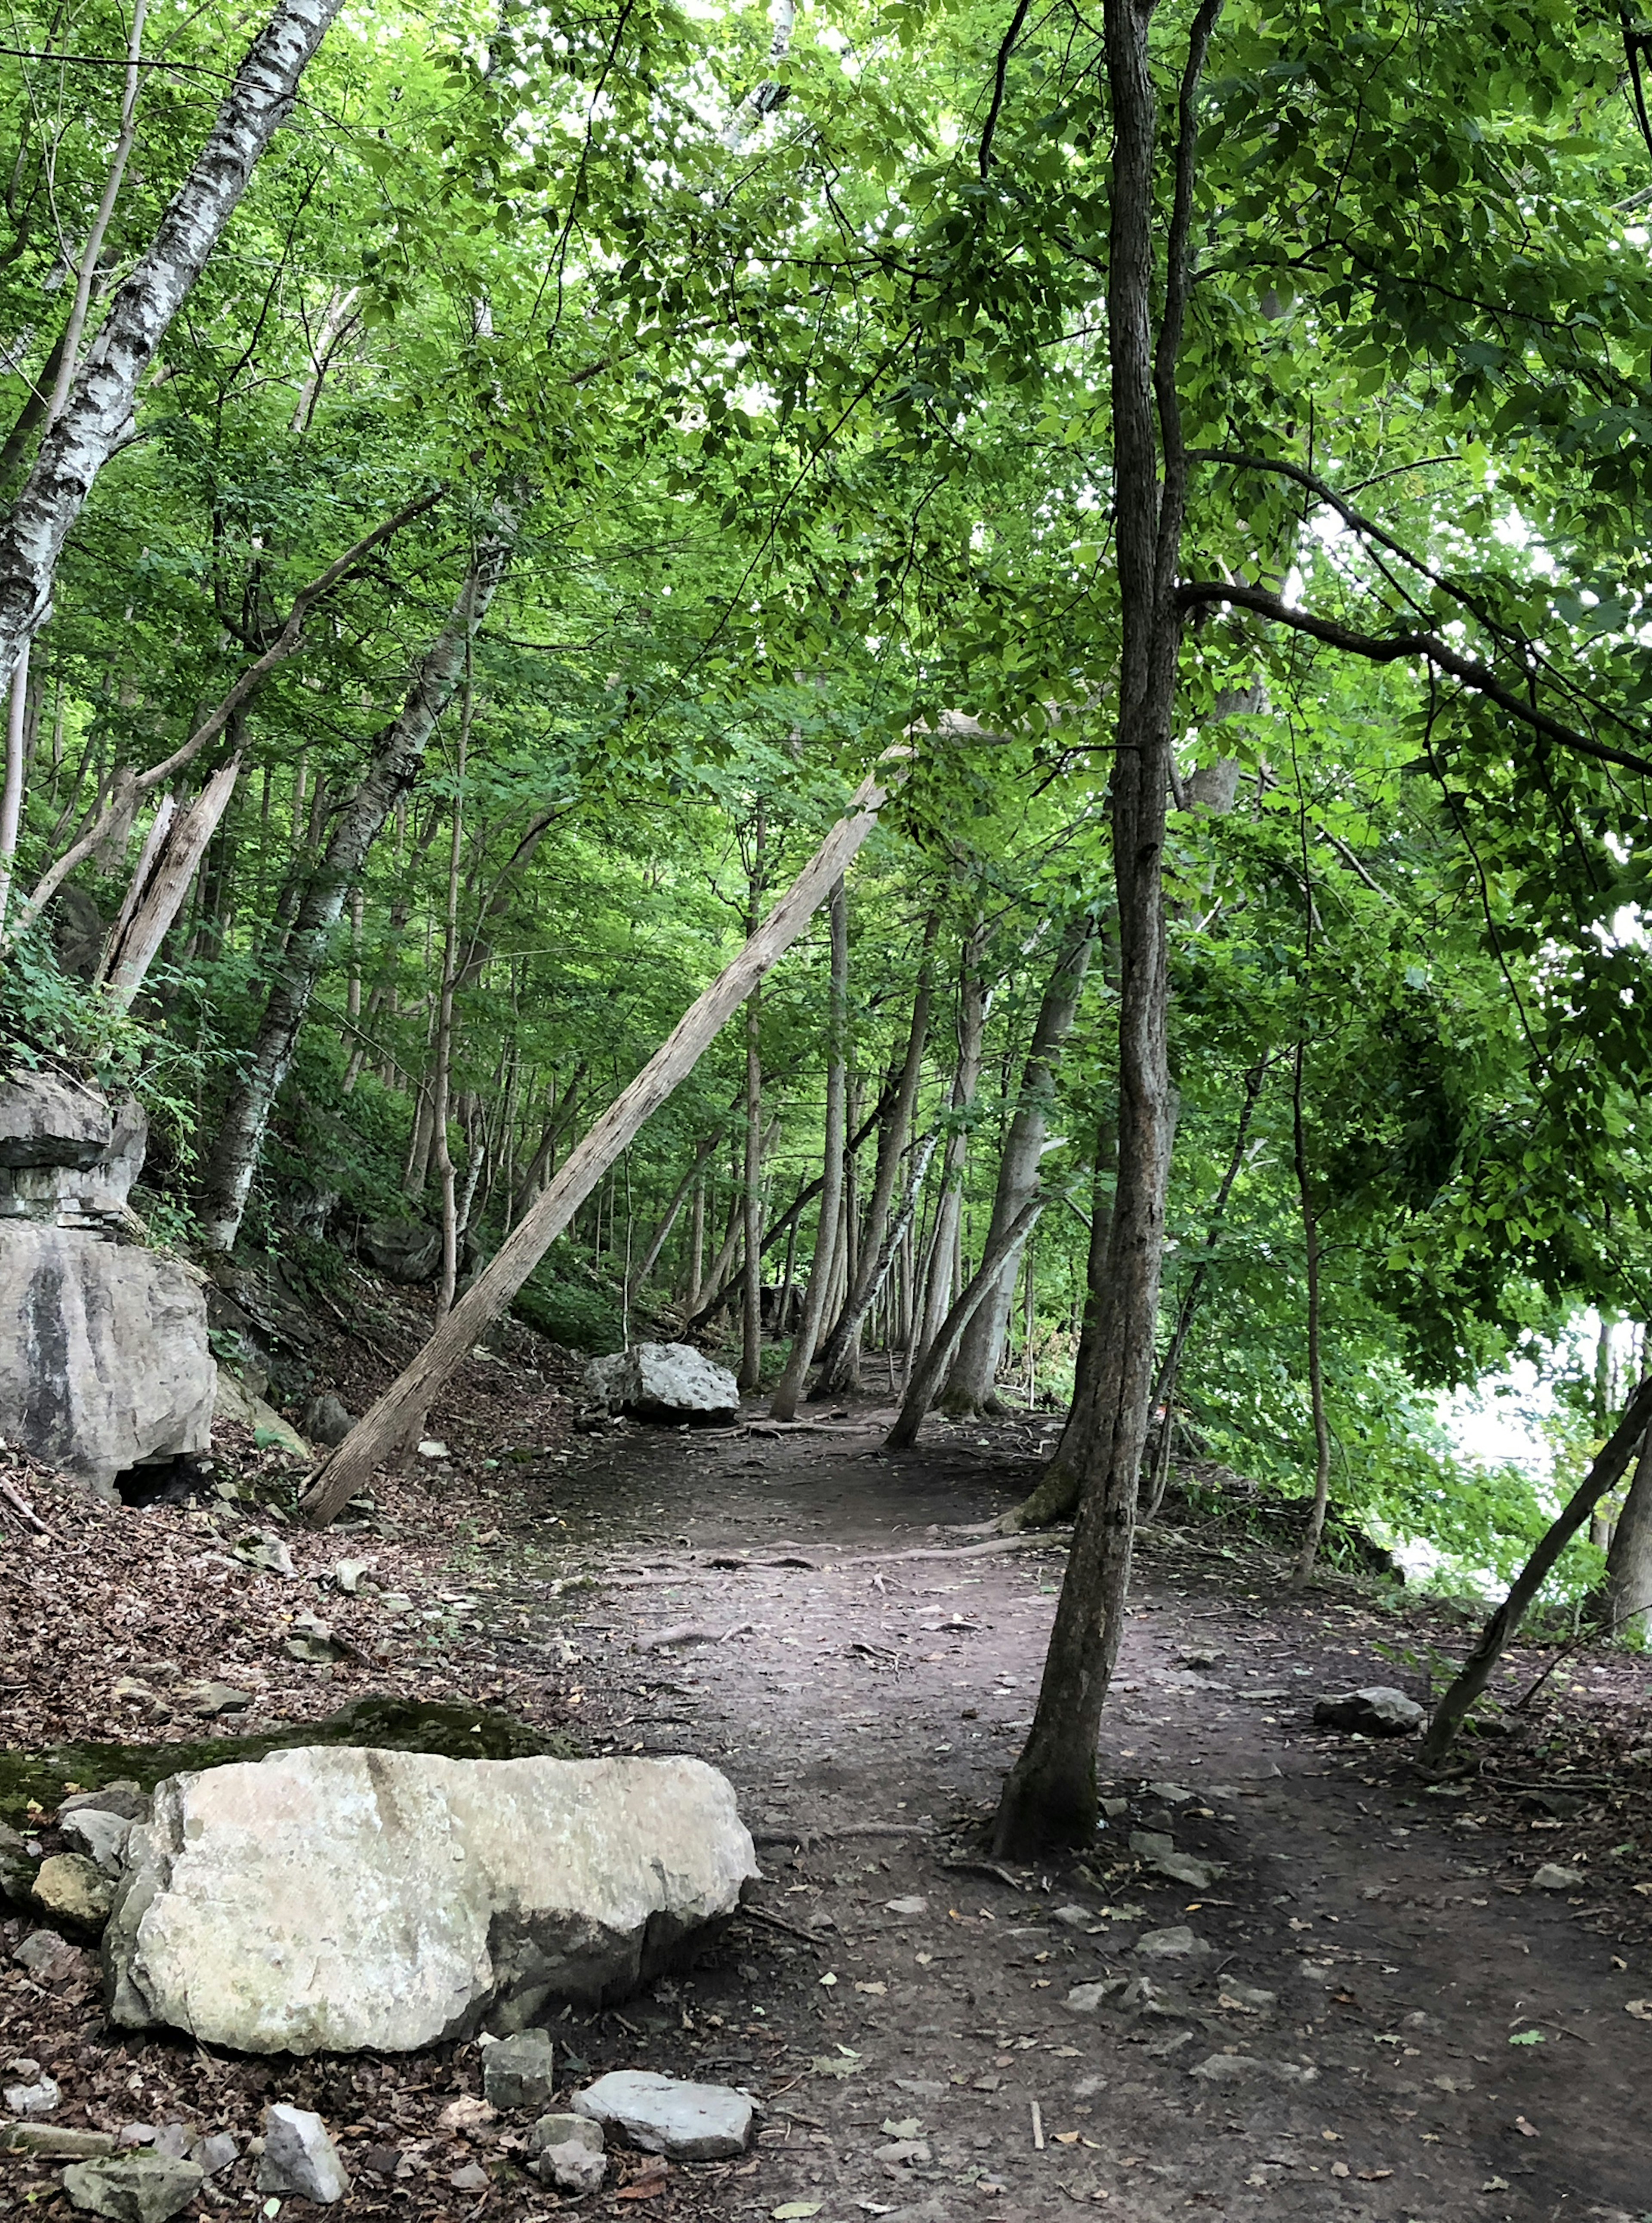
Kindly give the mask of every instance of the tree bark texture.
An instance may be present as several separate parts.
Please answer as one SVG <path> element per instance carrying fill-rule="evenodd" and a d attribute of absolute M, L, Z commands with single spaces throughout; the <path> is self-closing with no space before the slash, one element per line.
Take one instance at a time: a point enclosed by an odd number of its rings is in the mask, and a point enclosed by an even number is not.
<path fill-rule="evenodd" d="M 248 1070 L 230 1093 L 206 1174 L 203 1212 L 203 1237 L 209 1250 L 226 1253 L 234 1248 L 274 1099 L 291 1064 L 305 1017 L 347 893 L 360 877 L 365 857 L 398 801 L 413 785 L 438 719 L 460 683 L 470 643 L 507 567 L 518 523 L 516 509 L 496 503 L 491 530 L 480 540 L 451 618 L 420 664 L 400 715 L 381 734 L 364 774 L 340 807 L 325 854 L 304 886 L 286 948 L 279 958 Z"/>
<path fill-rule="evenodd" d="M 906 1389 L 897 1420 L 886 1441 L 886 1449 L 905 1449 L 914 1444 L 923 1419 L 930 1409 L 936 1390 L 967 1329 L 999 1285 L 1007 1261 L 1018 1253 L 1043 1209 L 1043 1200 L 1035 1197 L 1025 1203 L 1014 1219 L 991 1238 L 978 1269 L 956 1300 Z"/>
<path fill-rule="evenodd" d="M 957 1026 L 958 1052 L 949 1107 L 955 1119 L 945 1144 L 936 1223 L 930 1242 L 922 1325 L 914 1363 L 920 1366 L 951 1306 L 962 1206 L 962 1181 L 969 1138 L 963 1118 L 974 1103 L 980 1079 L 987 1009 L 979 966 L 986 934 L 979 924 L 965 937 L 960 984 Z"/>
<path fill-rule="evenodd" d="M 1642 1445 L 1627 1497 L 1612 1531 L 1603 1593 L 1603 1619 L 1613 1634 L 1652 1632 L 1652 1428 Z"/>
<path fill-rule="evenodd" d="M 876 775 L 862 784 L 849 808 L 752 940 L 691 1007 L 653 1058 L 576 1147 L 555 1179 L 406 1370 L 379 1399 L 317 1476 L 301 1503 L 306 1517 L 318 1527 L 331 1520 L 400 1441 L 410 1414 L 427 1409 L 438 1390 L 509 1303 L 550 1245 L 655 1109 L 694 1068 L 704 1050 L 760 979 L 793 943 L 873 829 L 886 789 Z"/>
<path fill-rule="evenodd" d="M 1134 0 L 1104 0 L 1104 34 L 1113 125 L 1107 290 L 1117 567 L 1123 620 L 1111 817 L 1120 948 L 1119 1174 L 1098 1338 L 1098 1380 L 1078 1514 L 1031 1732 L 1006 1784 L 993 1830 L 996 1852 L 1012 1857 L 1091 1842 L 1097 1817 L 1096 1750 L 1101 1712 L 1120 1640 L 1152 1379 L 1175 1101 L 1168 1065 L 1168 959 L 1163 860 L 1181 633 L 1176 576 L 1186 500 L 1186 466 L 1175 378 L 1188 293 L 1200 73 L 1221 0 L 1202 0 L 1190 30 L 1181 92 L 1175 192 L 1169 235 L 1164 305 L 1157 339 L 1151 324 L 1157 105 L 1147 54 L 1151 9 Z"/>
<path fill-rule="evenodd" d="M 0 533 L 0 686 L 9 683 L 24 645 L 45 620 L 62 545 L 103 467 L 129 423 L 140 381 L 246 189 L 254 167 L 290 109 L 299 80 L 337 12 L 339 0 L 282 0 L 243 60 L 202 151 L 158 222 L 154 239 L 111 299 L 103 324 Z"/>
<path fill-rule="evenodd" d="M 1061 1049 L 1075 1017 L 1093 947 L 1094 923 L 1086 917 L 1065 934 L 1037 1015 L 1017 1102 L 1002 1149 L 986 1246 L 989 1251 L 1004 1229 L 1019 1218 L 1025 1206 L 1037 1192 Z M 996 1380 L 1003 1354 L 1019 1263 L 1018 1250 L 1006 1255 L 995 1287 L 987 1292 L 961 1339 L 940 1402 L 942 1409 L 956 1416 L 971 1416 L 996 1406 Z"/>

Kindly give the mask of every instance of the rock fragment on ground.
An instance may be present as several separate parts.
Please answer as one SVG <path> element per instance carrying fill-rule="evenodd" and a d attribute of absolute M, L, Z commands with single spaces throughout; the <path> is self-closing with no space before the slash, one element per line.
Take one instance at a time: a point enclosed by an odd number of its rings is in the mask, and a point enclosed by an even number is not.
<path fill-rule="evenodd" d="M 61 1831 L 77 1848 L 91 1858 L 102 1873 L 113 1879 L 120 1871 L 126 1842 L 132 1823 L 118 1814 L 91 1808 L 59 1817 Z"/>
<path fill-rule="evenodd" d="M 1315 1706 L 1313 1718 L 1316 1724 L 1371 1736 L 1396 1736 L 1413 1734 L 1422 1726 L 1427 1717 L 1424 1707 L 1402 1691 L 1390 1686 L 1375 1685 L 1321 1699 Z"/>
<path fill-rule="evenodd" d="M 166 2223 L 196 2198 L 205 2177 L 200 2166 L 188 2160 L 144 2154 L 128 2157 L 91 2159 L 70 2164 L 62 2173 L 62 2185 L 73 2207 L 110 2219 L 110 2223 Z"/>
<path fill-rule="evenodd" d="M 541 2182 L 555 2189 L 578 2195 L 600 2189 L 606 2173 L 604 2134 L 598 2122 L 572 2113 L 543 2116 L 533 2126 L 529 2143 L 535 2157 L 533 2166 Z"/>
<path fill-rule="evenodd" d="M 743 2153 L 749 2138 L 754 2104 L 747 2094 L 733 2088 L 684 2081 L 655 2072 L 621 2071 L 604 2075 L 574 2097 L 573 2111 L 616 2130 L 634 2145 L 677 2160 L 709 2160 Z"/>
<path fill-rule="evenodd" d="M 117 2144 L 112 2133 L 74 2126 L 38 2122 L 22 2122 L 0 2125 L 0 2151 L 50 2158 L 72 2159 L 111 2154 Z"/>
<path fill-rule="evenodd" d="M 1536 1869 L 1531 1878 L 1533 1886 L 1541 1890 L 1563 1892 L 1578 1891 L 1586 1887 L 1586 1879 L 1581 1872 L 1556 1863 L 1544 1863 Z"/>
<path fill-rule="evenodd" d="M 297 1748 L 165 1780 L 155 1792 L 154 1819 L 135 1826 L 104 1950 L 112 2017 L 129 2028 L 165 2024 L 243 2052 L 413 2050 L 489 2025 L 499 2031 L 522 2027 L 565 1999 L 592 2004 L 621 1998 L 669 1968 L 690 1938 L 733 1915 L 756 1862 L 727 1779 L 697 1759 L 457 1760 L 425 1754 L 343 1747 Z"/>
<path fill-rule="evenodd" d="M 49 2075 L 41 2075 L 32 2082 L 14 2084 L 4 2088 L 3 2097 L 7 2109 L 13 2117 L 27 2119 L 50 2115 L 60 2106 L 62 2095 L 60 2085 Z"/>
<path fill-rule="evenodd" d="M 262 2120 L 263 2150 L 256 2167 L 255 2187 L 260 2192 L 293 2195 L 322 2203 L 336 2202 L 348 2193 L 350 2181 L 320 2115 L 281 2102 L 266 2106 Z"/>
<path fill-rule="evenodd" d="M 1134 1949 L 1138 1955 L 1151 1960 L 1197 1959 L 1211 1956 L 1215 1949 L 1185 1924 L 1145 1933 L 1137 1940 Z"/>
<path fill-rule="evenodd" d="M 1289 2085 L 1301 2085 L 1317 2081 L 1318 2069 L 1310 2064 L 1296 2062 L 1275 2060 L 1251 2055 L 1218 2053 L 1195 2065 L 1190 2073 L 1198 2080 L 1226 2089 L 1257 2082 L 1270 2081 Z"/>
<path fill-rule="evenodd" d="M 311 1444 L 333 1448 L 343 1442 L 355 1424 L 354 1417 L 336 1394 L 325 1393 L 311 1397 L 301 1410 L 299 1431 Z"/>
<path fill-rule="evenodd" d="M 554 2090 L 554 2048 L 548 2031 L 533 2028 L 482 2047 L 482 2058 L 484 2096 L 492 2107 L 503 2111 L 543 2107 Z"/>
<path fill-rule="evenodd" d="M 87 1930 L 101 1930 L 110 1913 L 114 1887 L 110 1878 L 102 1873 L 96 1861 L 83 1853 L 54 1854 L 43 1861 L 34 1880 L 33 1894 L 36 1903 L 46 1913 Z"/>
<path fill-rule="evenodd" d="M 1170 1835 L 1159 1832 L 1132 1831 L 1129 1840 L 1129 1851 L 1151 1870 L 1198 1891 L 1208 1891 L 1226 1872 L 1225 1863 L 1206 1861 L 1178 1850 Z"/>
<path fill-rule="evenodd" d="M 47 1984 L 66 1981 L 82 1974 L 88 1965 L 87 1957 L 55 1931 L 41 1929 L 29 1933 L 12 1950 L 12 1958 L 39 1982 Z"/>

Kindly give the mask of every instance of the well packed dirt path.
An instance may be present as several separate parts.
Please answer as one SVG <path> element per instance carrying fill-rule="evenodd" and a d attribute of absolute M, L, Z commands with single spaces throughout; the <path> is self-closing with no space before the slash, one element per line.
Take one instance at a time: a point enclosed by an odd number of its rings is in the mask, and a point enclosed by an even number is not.
<path fill-rule="evenodd" d="M 760 1843 L 766 1880 L 729 1942 L 690 1979 L 564 2034 L 591 2066 L 648 2065 L 747 2083 L 768 2107 L 757 2155 L 745 2164 L 672 2173 L 684 2203 L 721 2216 L 904 2217 L 911 2223 L 1064 2215 L 1089 2204 L 1138 2223 L 1201 2214 L 1244 2223 L 1284 2219 L 1634 2219 L 1652 2212 L 1652 2141 L 1642 2099 L 1652 2063 L 1652 2023 L 1624 2010 L 1652 1988 L 1652 1962 L 1611 1891 L 1532 1889 L 1535 1864 L 1567 1856 L 1565 1836 L 1507 1835 L 1421 1786 L 1391 1751 L 1313 1729 L 1311 1702 L 1328 1688 L 1410 1679 L 1387 1658 L 1389 1617 L 1346 1584 L 1289 1597 L 1189 1540 L 1148 1543 L 1103 1743 L 1110 1817 L 1090 1859 L 1042 1871 L 996 1869 L 985 1860 L 981 1827 L 1031 1707 L 1060 1573 L 1060 1546 L 972 1556 L 967 1528 L 1021 1495 L 1035 1466 L 1038 1426 L 928 1430 L 917 1452 L 893 1458 L 878 1448 L 889 1413 L 861 1407 L 800 1432 L 757 1426 L 712 1436 L 637 1429 L 579 1444 L 557 1489 L 562 1571 L 543 1608 L 577 1651 L 590 1749 L 697 1752 L 729 1773 Z M 1130 1851 L 1132 1831 L 1157 1832 L 1224 1871 L 1202 1892 L 1156 1874 Z M 1185 1924 L 1204 1951 L 1155 1958 L 1141 1940 Z"/>

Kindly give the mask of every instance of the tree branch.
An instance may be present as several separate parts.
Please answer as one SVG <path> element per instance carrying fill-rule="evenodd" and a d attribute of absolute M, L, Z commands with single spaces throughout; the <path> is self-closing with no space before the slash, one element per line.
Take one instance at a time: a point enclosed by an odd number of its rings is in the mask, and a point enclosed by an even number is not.
<path fill-rule="evenodd" d="M 1031 0 L 1019 0 L 997 57 L 993 90 L 982 133 L 979 154 L 979 172 L 983 180 L 987 179 L 992 160 L 992 146 L 1005 98 L 1008 65 L 1031 4 Z"/>
<path fill-rule="evenodd" d="M 1250 611 L 1341 651 L 1381 664 L 1411 659 L 1423 660 L 1494 703 L 1532 731 L 1564 749 L 1644 777 L 1652 777 L 1652 759 L 1611 747 L 1576 731 L 1535 706 L 1503 683 L 1487 665 L 1453 649 L 1436 635 L 1415 632 L 1387 635 L 1366 634 L 1286 603 L 1280 596 L 1262 589 L 1223 582 L 1184 582 L 1176 591 L 1183 609 L 1226 604 Z"/>

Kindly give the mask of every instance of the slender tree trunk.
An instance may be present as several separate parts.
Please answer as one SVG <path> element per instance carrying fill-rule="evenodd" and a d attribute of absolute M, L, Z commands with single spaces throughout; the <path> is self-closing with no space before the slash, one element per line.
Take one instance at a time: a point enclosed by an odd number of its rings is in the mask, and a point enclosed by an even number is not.
<path fill-rule="evenodd" d="M 441 1187 L 442 1257 L 435 1307 L 438 1320 L 451 1309 L 457 1283 L 459 1225 L 456 1174 L 449 1134 L 456 982 L 458 960 L 458 908 L 463 833 L 463 792 L 474 705 L 473 645 L 467 639 L 452 810 L 432 1097 L 432 1131 L 435 1162 Z"/>
<path fill-rule="evenodd" d="M 754 989 L 747 1006 L 744 1154 L 742 1199 L 744 1234 L 742 1353 L 737 1383 L 743 1395 L 750 1395 L 759 1387 L 761 1375 L 762 1080 L 760 1022 L 761 987 Z M 766 823 L 761 803 L 757 807 L 748 886 L 747 935 L 756 931 L 763 889 Z"/>
<path fill-rule="evenodd" d="M 1175 378 L 1189 289 L 1199 79 L 1221 0 L 1202 0 L 1191 26 L 1181 91 L 1174 201 L 1169 230 L 1164 307 L 1156 341 L 1151 326 L 1157 105 L 1147 49 L 1151 9 L 1135 0 L 1102 0 L 1113 133 L 1107 287 L 1116 547 L 1122 627 L 1117 738 L 1111 797 L 1120 948 L 1119 1176 L 1098 1340 L 1100 1380 L 1079 1509 L 1031 1735 L 1004 1788 L 993 1838 L 999 1856 L 1024 1857 L 1052 1846 L 1089 1845 L 1097 1819 L 1096 1753 L 1101 1714 L 1121 1635 L 1152 1378 L 1175 1104 L 1168 1063 L 1169 978 L 1163 858 L 1181 634 L 1176 590 L 1185 504 L 1186 465 Z"/>
<path fill-rule="evenodd" d="M 1449 1749 L 1463 1723 L 1486 1686 L 1502 1653 L 1517 1633 L 1525 1614 L 1567 1546 L 1585 1526 L 1597 1502 L 1617 1483 L 1646 1435 L 1652 1419 L 1652 1377 L 1648 1377 L 1634 1390 L 1618 1425 L 1594 1461 L 1585 1479 L 1542 1539 L 1500 1605 L 1489 1618 L 1461 1670 L 1440 1699 L 1424 1738 L 1420 1756 L 1425 1765 L 1436 1765 Z"/>
<path fill-rule="evenodd" d="M 59 556 L 102 468 L 130 421 L 139 383 L 235 209 L 274 129 L 289 115 L 298 82 L 337 13 L 338 0 L 282 0 L 243 60 L 200 154 L 161 217 L 152 242 L 114 295 L 91 349 L 12 509 L 0 527 L 0 686 L 9 683 L 23 646 L 47 614 Z"/>
<path fill-rule="evenodd" d="M 722 1139 L 726 1126 L 721 1124 L 701 1143 L 689 1168 L 670 1200 L 640 1259 L 629 1277 L 627 1294 L 633 1297 L 648 1281 L 682 1209 L 692 1190 L 699 1202 L 701 1179 L 704 1168 Z"/>
<path fill-rule="evenodd" d="M 363 1418 L 315 1478 L 301 1508 L 316 1526 L 330 1521 L 370 1477 L 397 1441 L 411 1414 L 427 1409 L 438 1392 L 514 1296 L 577 1209 L 651 1115 L 687 1074 L 755 984 L 803 932 L 828 890 L 835 887 L 873 828 L 886 790 L 876 774 L 862 784 L 848 809 L 749 943 L 696 1002 L 648 1063 L 571 1153 L 557 1178 L 409 1365 Z"/>
<path fill-rule="evenodd" d="M 1308 1162 L 1303 1107 L 1303 1046 L 1299 1039 L 1294 1060 L 1293 1131 L 1295 1161 L 1306 1256 L 1308 1368 L 1315 1451 L 1315 1487 L 1294 1579 L 1300 1587 L 1310 1579 L 1327 1516 L 1331 1461 L 1331 1442 L 1325 1406 L 1321 1338 L 1321 1249 L 1317 1213 L 1314 1202 Z"/>
<path fill-rule="evenodd" d="M 980 967 L 985 930 L 978 924 L 966 938 L 963 948 L 958 1012 L 958 1055 L 949 1105 L 955 1121 L 947 1137 L 935 1226 L 930 1241 L 922 1323 L 913 1362 L 920 1367 L 953 1301 L 962 1200 L 962 1183 L 969 1137 L 962 1116 L 973 1104 L 979 1083 L 986 1014 Z"/>
<path fill-rule="evenodd" d="M 519 1219 L 526 1212 L 541 1190 L 558 1142 L 576 1114 L 577 1092 L 588 1071 L 588 1061 L 581 1059 L 568 1082 L 548 1112 L 539 1143 L 515 1191 L 514 1213 Z"/>
<path fill-rule="evenodd" d="M 684 1315 L 692 1312 L 698 1301 L 703 1272 L 705 1210 L 704 1177 L 703 1172 L 695 1176 L 690 1224 L 688 1288 L 684 1302 Z M 708 1157 L 721 1137 L 721 1130 L 709 1141 Z"/>
<path fill-rule="evenodd" d="M 846 1120 L 846 1012 L 848 986 L 848 913 L 846 891 L 841 884 L 833 889 L 830 910 L 830 962 L 823 1171 L 816 1244 L 799 1326 L 770 1405 L 771 1416 L 785 1421 L 794 1419 L 824 1319 L 834 1271 L 840 1221 Z"/>
<path fill-rule="evenodd" d="M 818 1399 L 853 1387 L 859 1372 L 854 1361 L 855 1337 L 888 1268 L 891 1255 L 884 1243 L 900 1162 L 921 1085 L 931 996 L 929 957 L 937 923 L 932 916 L 926 926 L 921 967 L 904 1058 L 894 1096 L 883 1118 L 860 1265 L 851 1293 L 823 1352 L 818 1378 L 810 1395 Z"/>
<path fill-rule="evenodd" d="M 1064 936 L 1039 1010 L 1022 1078 L 1020 1093 L 1001 1153 L 993 1205 L 986 1240 L 989 1251 L 1004 1229 L 1019 1218 L 1025 1206 L 1037 1191 L 1061 1049 L 1075 1017 L 1093 946 L 1094 924 L 1087 918 L 1072 927 Z M 995 1383 L 1003 1354 L 1019 1263 L 1018 1253 L 1007 1255 L 995 1287 L 986 1294 L 959 1344 L 940 1403 L 943 1411 L 964 1417 L 998 1407 Z"/>
<path fill-rule="evenodd" d="M 1613 1633 L 1652 1632 L 1652 1429 L 1649 1429 L 1641 1446 L 1631 1484 L 1611 1535 L 1603 1593 L 1601 1618 Z"/>
<path fill-rule="evenodd" d="M 204 1241 L 210 1250 L 228 1253 L 238 1233 L 274 1099 L 287 1071 L 348 890 L 358 879 L 372 842 L 416 776 L 438 717 L 449 702 L 463 670 L 469 648 L 506 568 L 518 522 L 516 509 L 496 503 L 492 530 L 480 541 L 450 621 L 423 660 L 400 715 L 381 734 L 364 776 L 340 806 L 325 856 L 305 888 L 287 949 L 278 962 L 248 1069 L 230 1093 L 206 1173 L 202 1216 Z"/>

